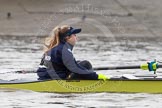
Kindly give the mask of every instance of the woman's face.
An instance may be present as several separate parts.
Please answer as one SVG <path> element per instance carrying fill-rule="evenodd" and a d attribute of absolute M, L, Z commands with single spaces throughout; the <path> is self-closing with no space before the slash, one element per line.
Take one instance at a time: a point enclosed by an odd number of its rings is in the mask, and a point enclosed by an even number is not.
<path fill-rule="evenodd" d="M 76 44 L 77 40 L 76 34 L 72 34 L 71 36 L 67 37 L 67 42 L 74 46 Z"/>

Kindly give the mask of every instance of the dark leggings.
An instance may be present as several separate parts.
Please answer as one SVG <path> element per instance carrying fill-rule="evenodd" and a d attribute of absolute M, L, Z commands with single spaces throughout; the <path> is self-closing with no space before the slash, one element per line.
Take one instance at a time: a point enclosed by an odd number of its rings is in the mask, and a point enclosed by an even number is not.
<path fill-rule="evenodd" d="M 91 63 L 89 61 L 85 60 L 83 61 L 77 61 L 77 62 L 80 66 L 85 68 L 89 70 L 93 69 Z M 66 79 L 85 79 L 81 77 L 81 75 L 74 73 L 70 73 Z"/>
<path fill-rule="evenodd" d="M 86 60 L 82 61 L 77 61 L 78 64 L 83 67 L 89 70 L 93 69 L 92 68 L 92 66 L 90 62 Z"/>

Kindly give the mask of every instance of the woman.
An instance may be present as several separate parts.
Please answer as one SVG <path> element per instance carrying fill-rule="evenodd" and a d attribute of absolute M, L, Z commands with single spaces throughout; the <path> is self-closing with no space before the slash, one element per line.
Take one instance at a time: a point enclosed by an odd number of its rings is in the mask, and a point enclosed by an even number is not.
<path fill-rule="evenodd" d="M 51 79 L 101 79 L 106 80 L 107 78 L 107 77 L 101 74 L 96 74 L 92 69 L 92 68 L 91 64 L 87 61 L 76 61 L 72 53 L 73 46 L 74 46 L 77 41 L 77 39 L 76 34 L 81 32 L 81 29 L 75 29 L 67 25 L 65 25 L 63 26 L 54 28 L 50 37 L 50 41 L 48 45 L 46 43 L 46 49 L 40 64 L 40 66 L 37 71 L 37 75 L 38 75 L 40 80 Z"/>

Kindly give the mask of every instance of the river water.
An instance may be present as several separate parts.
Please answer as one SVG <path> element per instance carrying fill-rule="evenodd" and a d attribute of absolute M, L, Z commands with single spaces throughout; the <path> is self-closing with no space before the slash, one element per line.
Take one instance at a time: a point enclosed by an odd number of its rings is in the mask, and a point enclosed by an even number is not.
<path fill-rule="evenodd" d="M 30 91 L 22 90 L 0 90 L 1 103 L 0 106 L 2 108 L 50 108 L 54 107 L 61 108 L 131 108 L 142 108 L 147 107 L 151 108 L 155 107 L 156 108 L 161 108 L 162 104 L 162 95 L 160 94 L 133 93 L 95 93 L 73 94 L 68 94 L 46 93 L 42 93 Z M 94 67 L 103 66 L 108 66 L 131 65 L 138 65 L 155 59 L 162 62 L 162 42 L 161 44 L 162 39 L 135 38 L 131 39 L 123 38 L 114 39 L 112 41 L 105 37 L 96 37 L 91 39 L 87 38 L 80 38 L 79 41 L 73 50 L 75 58 L 78 60 L 83 60 L 87 59 L 92 63 Z M 43 53 L 42 49 L 43 49 L 43 38 L 39 37 L 0 37 L 0 69 L 1 67 L 0 75 L 0 79 L 8 80 L 19 79 L 36 79 L 38 76 L 34 73 L 16 73 L 13 71 L 22 70 L 30 70 L 37 69 L 41 57 Z M 108 70 L 103 71 L 99 71 L 96 73 L 102 73 L 106 75 L 111 75 L 134 74 L 153 74 L 149 72 L 141 70 L 114 70 L 112 71 Z M 162 70 L 158 69 L 158 75 L 161 75 Z"/>

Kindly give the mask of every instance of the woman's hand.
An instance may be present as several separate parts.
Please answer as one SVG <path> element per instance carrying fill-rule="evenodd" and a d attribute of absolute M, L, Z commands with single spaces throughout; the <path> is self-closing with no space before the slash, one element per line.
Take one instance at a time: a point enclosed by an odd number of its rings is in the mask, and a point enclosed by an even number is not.
<path fill-rule="evenodd" d="M 98 74 L 98 79 L 106 81 L 106 80 L 110 79 L 110 77 L 106 77 L 108 76 L 102 74 Z"/>

